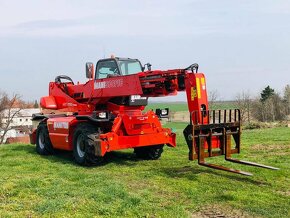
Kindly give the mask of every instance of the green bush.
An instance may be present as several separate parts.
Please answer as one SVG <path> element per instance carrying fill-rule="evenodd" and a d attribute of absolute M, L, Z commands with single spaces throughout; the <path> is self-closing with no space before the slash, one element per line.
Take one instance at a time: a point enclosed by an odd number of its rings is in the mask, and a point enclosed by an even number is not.
<path fill-rule="evenodd" d="M 268 124 L 264 122 L 251 122 L 247 123 L 243 125 L 242 126 L 243 129 L 246 130 L 257 129 L 264 128 L 268 128 L 272 127 Z"/>

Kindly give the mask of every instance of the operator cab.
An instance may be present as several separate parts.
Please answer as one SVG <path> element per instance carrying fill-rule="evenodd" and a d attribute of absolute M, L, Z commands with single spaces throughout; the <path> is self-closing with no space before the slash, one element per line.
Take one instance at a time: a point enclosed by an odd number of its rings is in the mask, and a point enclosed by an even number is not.
<path fill-rule="evenodd" d="M 138 59 L 122 58 L 115 57 L 115 58 L 102 59 L 97 62 L 95 75 L 95 79 L 100 79 L 117 76 L 124 75 L 129 75 L 141 72 L 143 71 L 143 68 L 140 61 Z"/>

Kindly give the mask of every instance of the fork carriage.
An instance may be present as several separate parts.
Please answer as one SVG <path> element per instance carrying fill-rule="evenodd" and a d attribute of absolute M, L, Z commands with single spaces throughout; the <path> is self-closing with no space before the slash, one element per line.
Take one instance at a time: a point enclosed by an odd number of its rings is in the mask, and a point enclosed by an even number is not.
<path fill-rule="evenodd" d="M 226 161 L 247 165 L 265 168 L 268 169 L 277 170 L 278 168 L 252 162 L 235 159 L 231 157 L 231 154 L 240 153 L 241 139 L 241 130 L 240 109 L 232 109 L 228 110 L 209 110 L 193 111 L 190 116 L 192 122 L 183 131 L 189 150 L 189 160 L 198 160 L 198 164 L 206 167 L 249 176 L 253 175 L 251 173 L 226 167 L 218 165 L 207 163 L 204 158 L 224 155 Z"/>

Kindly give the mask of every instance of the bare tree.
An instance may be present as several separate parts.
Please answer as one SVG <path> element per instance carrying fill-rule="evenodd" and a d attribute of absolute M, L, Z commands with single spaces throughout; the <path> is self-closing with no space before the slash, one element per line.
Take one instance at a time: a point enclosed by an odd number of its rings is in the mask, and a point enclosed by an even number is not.
<path fill-rule="evenodd" d="M 2 127 L 3 123 L 4 114 L 3 113 L 6 108 L 7 105 L 9 101 L 8 95 L 6 93 L 2 92 L 0 92 L 0 128 Z"/>
<path fill-rule="evenodd" d="M 287 110 L 285 102 L 278 93 L 274 93 L 274 94 L 265 100 L 263 102 L 258 99 L 257 99 L 253 102 L 252 113 L 256 119 L 263 122 L 267 122 L 268 121 L 273 122 L 279 120 L 281 120 L 280 121 L 285 119 L 287 114 Z"/>
<path fill-rule="evenodd" d="M 260 100 L 259 98 L 254 98 L 256 99 L 252 100 L 252 104 L 251 111 L 252 118 L 253 118 L 259 121 L 263 121 L 265 120 L 264 115 L 264 106 Z"/>
<path fill-rule="evenodd" d="M 13 121 L 14 117 L 18 115 L 22 109 L 22 102 L 19 95 L 15 94 L 10 99 L 6 93 L 0 93 L 0 129 L 2 130 L 2 134 L 0 136 L 0 144 L 3 144 L 4 140 L 5 137 L 8 131 L 12 129 L 11 126 L 11 122 Z M 17 104 L 17 108 L 13 108 L 16 106 Z"/>
<path fill-rule="evenodd" d="M 244 121 L 248 120 L 246 121 L 250 123 L 251 119 L 250 111 L 252 102 L 250 96 L 249 92 L 245 92 L 243 91 L 242 93 L 238 93 L 236 96 L 236 100 L 235 103 L 236 107 L 240 109 L 241 113 L 241 122 L 246 122 Z"/>
<path fill-rule="evenodd" d="M 286 86 L 284 90 L 284 99 L 286 107 L 286 114 L 289 115 L 290 113 L 290 86 L 289 84 L 287 85 Z"/>
<path fill-rule="evenodd" d="M 213 90 L 208 93 L 208 97 L 209 109 L 214 109 L 215 105 L 215 104 L 220 98 L 219 92 L 217 90 Z"/>

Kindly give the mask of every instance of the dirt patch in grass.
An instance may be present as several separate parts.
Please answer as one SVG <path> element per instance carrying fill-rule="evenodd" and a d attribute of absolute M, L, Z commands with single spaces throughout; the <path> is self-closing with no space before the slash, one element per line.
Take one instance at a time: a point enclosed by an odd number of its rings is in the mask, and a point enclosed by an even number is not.
<path fill-rule="evenodd" d="M 251 150 L 265 150 L 270 151 L 285 150 L 290 149 L 290 145 L 269 145 L 257 144 L 250 147 Z"/>
<path fill-rule="evenodd" d="M 203 208 L 199 211 L 195 213 L 192 214 L 191 218 L 245 218 L 254 217 L 242 211 L 234 209 L 229 207 L 225 207 L 214 205 L 212 206 Z M 257 217 L 256 215 L 255 217 Z"/>
<path fill-rule="evenodd" d="M 170 120 L 174 122 L 188 122 L 190 120 L 189 113 L 190 112 L 184 111 L 177 111 L 179 112 L 175 112 L 171 113 Z"/>
<path fill-rule="evenodd" d="M 276 192 L 284 196 L 290 197 L 290 190 L 286 190 L 288 191 L 278 191 Z"/>
<path fill-rule="evenodd" d="M 190 172 L 192 171 L 192 167 L 190 166 L 185 166 L 177 169 L 175 169 L 175 173 L 178 174 L 180 174 Z"/>

